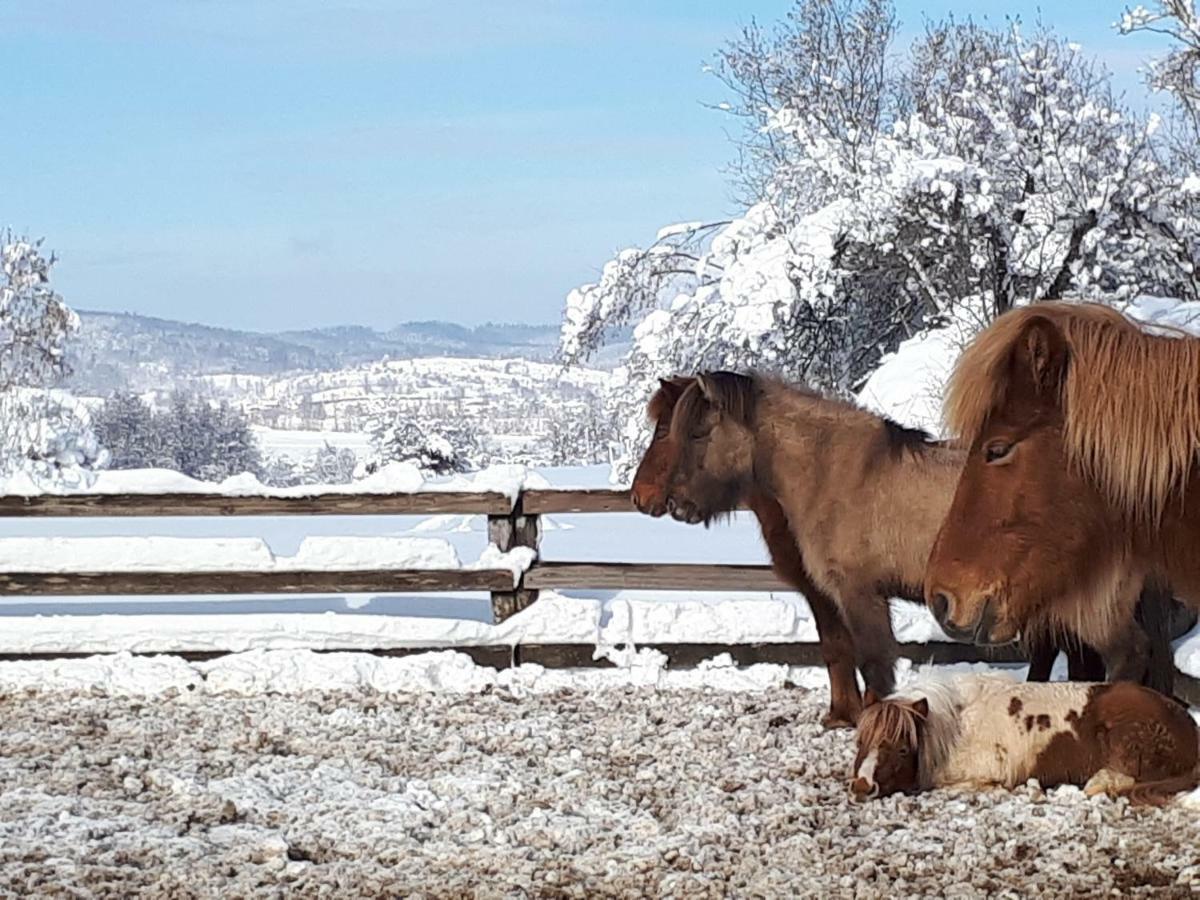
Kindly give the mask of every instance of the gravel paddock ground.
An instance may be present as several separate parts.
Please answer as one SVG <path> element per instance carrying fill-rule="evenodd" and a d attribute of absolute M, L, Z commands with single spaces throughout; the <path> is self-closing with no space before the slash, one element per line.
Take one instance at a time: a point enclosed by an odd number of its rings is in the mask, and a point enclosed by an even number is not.
<path fill-rule="evenodd" d="M 820 729 L 825 694 L 796 687 L 759 693 L 621 688 L 514 696 L 503 688 L 468 694 L 347 692 L 243 697 L 182 690 L 151 698 L 108 697 L 86 692 L 11 692 L 0 701 L 0 890 L 19 896 L 280 896 L 573 897 L 666 895 L 680 897 L 864 896 L 1191 896 L 1200 890 L 1200 811 L 1177 804 L 1164 810 L 1133 811 L 1122 801 L 1086 800 L 1077 789 L 893 798 L 857 807 L 846 796 L 843 777 L 852 757 L 852 734 Z"/>

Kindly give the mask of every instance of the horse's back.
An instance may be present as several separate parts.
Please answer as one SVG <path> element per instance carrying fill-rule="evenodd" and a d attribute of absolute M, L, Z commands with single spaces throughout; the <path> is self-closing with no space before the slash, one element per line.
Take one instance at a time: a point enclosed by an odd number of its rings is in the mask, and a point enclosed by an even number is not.
<path fill-rule="evenodd" d="M 1106 757 L 1105 766 L 1141 780 L 1151 780 L 1171 777 L 1192 770 L 1200 757 L 1200 738 L 1195 721 L 1183 705 L 1148 688 L 1127 681 L 1100 686 L 1095 693 L 1088 712 L 1088 724 L 1094 723 Z"/>

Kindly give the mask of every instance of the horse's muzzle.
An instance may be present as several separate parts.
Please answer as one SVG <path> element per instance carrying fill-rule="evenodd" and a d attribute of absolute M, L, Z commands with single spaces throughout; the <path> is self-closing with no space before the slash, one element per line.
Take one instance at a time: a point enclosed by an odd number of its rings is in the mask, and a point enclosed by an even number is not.
<path fill-rule="evenodd" d="M 868 782 L 866 778 L 856 777 L 850 781 L 849 788 L 852 798 L 857 802 L 866 802 L 879 796 L 880 789 L 878 784 L 872 782 Z"/>
<path fill-rule="evenodd" d="M 998 603 L 995 595 L 988 595 L 981 603 L 975 602 L 969 604 L 969 608 L 979 610 L 972 618 L 965 617 L 961 611 L 963 607 L 948 590 L 936 588 L 930 591 L 929 607 L 939 625 L 948 636 L 957 641 L 982 645 L 993 644 L 992 634 L 996 624 Z"/>

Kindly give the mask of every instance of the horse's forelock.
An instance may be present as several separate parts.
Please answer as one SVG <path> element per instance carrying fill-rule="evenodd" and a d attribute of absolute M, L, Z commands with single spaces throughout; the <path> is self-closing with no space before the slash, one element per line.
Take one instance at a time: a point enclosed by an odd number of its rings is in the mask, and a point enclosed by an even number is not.
<path fill-rule="evenodd" d="M 919 724 L 923 717 L 909 705 L 903 702 L 894 700 L 885 700 L 863 709 L 857 724 L 859 745 L 871 748 L 886 743 L 903 743 L 915 751 L 919 745 Z"/>
<path fill-rule="evenodd" d="M 675 405 L 672 415 L 670 429 L 670 436 L 678 445 L 688 440 L 708 408 L 708 402 L 701 391 L 698 383 L 694 382 L 683 391 Z"/>
<path fill-rule="evenodd" d="M 657 422 L 667 415 L 672 413 L 682 394 L 695 379 L 691 377 L 681 376 L 674 376 L 667 379 L 662 379 L 659 387 L 649 401 L 647 408 L 647 415 L 653 421 Z"/>
<path fill-rule="evenodd" d="M 753 376 L 723 371 L 700 373 L 680 396 L 673 413 L 671 431 L 672 439 L 687 440 L 709 408 L 715 409 L 743 426 L 749 426 L 754 418 L 758 391 L 758 379 Z"/>

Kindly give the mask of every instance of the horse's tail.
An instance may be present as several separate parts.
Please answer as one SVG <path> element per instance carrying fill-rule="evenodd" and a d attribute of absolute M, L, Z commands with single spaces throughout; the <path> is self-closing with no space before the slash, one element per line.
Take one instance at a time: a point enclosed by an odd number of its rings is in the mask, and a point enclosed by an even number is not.
<path fill-rule="evenodd" d="M 1196 789 L 1200 784 L 1200 763 L 1190 771 L 1175 777 L 1143 782 L 1138 782 L 1115 791 L 1116 795 L 1126 797 L 1132 806 L 1142 805 L 1163 806 L 1179 793 Z"/>

